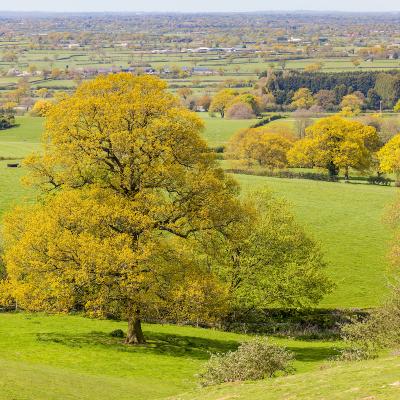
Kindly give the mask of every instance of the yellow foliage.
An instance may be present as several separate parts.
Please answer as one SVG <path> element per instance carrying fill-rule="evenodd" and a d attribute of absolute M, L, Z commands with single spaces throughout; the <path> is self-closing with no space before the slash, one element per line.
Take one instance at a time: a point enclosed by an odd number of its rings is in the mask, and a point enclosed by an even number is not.
<path fill-rule="evenodd" d="M 233 90 L 229 89 L 224 89 L 220 91 L 213 97 L 213 98 L 210 105 L 209 111 L 212 112 L 216 112 L 220 114 L 222 118 L 224 117 L 225 113 L 226 110 L 232 101 L 236 97 L 236 93 Z"/>
<path fill-rule="evenodd" d="M 328 169 L 331 174 L 336 175 L 342 167 L 347 174 L 350 167 L 359 170 L 367 170 L 372 164 L 372 156 L 379 146 L 379 138 L 376 129 L 370 126 L 366 126 L 359 122 L 346 120 L 337 116 L 322 119 L 306 129 L 306 137 L 295 144 L 292 150 L 289 151 L 288 156 L 290 163 L 295 166 L 301 166 L 305 167 L 310 165 Z"/>
<path fill-rule="evenodd" d="M 295 93 L 292 100 L 291 107 L 293 109 L 309 109 L 315 102 L 311 91 L 307 88 L 299 88 Z"/>
<path fill-rule="evenodd" d="M 46 117 L 50 110 L 53 105 L 53 103 L 47 100 L 38 100 L 34 105 L 31 111 L 32 116 Z"/>
<path fill-rule="evenodd" d="M 234 158 L 244 160 L 250 165 L 255 162 L 259 165 L 271 169 L 284 168 L 288 165 L 286 154 L 293 144 L 293 137 L 289 134 L 281 134 L 258 128 L 259 129 L 249 129 L 238 132 L 230 141 L 228 151 L 230 151 Z"/>
<path fill-rule="evenodd" d="M 63 98 L 49 109 L 47 117 L 42 154 L 31 155 L 24 163 L 31 171 L 28 180 L 42 189 L 42 200 L 38 205 L 16 210 L 5 219 L 5 258 L 13 296 L 28 309 L 37 310 L 68 311 L 76 307 L 83 307 L 94 316 L 111 314 L 127 317 L 129 321 L 128 343 L 144 341 L 140 329 L 140 318 L 153 310 L 158 301 L 159 290 L 171 282 L 171 262 L 159 263 L 162 256 L 166 261 L 180 247 L 167 245 L 173 236 L 184 242 L 205 231 L 223 232 L 231 224 L 242 219 L 244 214 L 238 198 L 238 186 L 232 179 L 224 175 L 200 135 L 204 125 L 197 116 L 181 106 L 179 100 L 166 90 L 166 84 L 158 78 L 147 76 L 134 77 L 130 74 L 117 74 L 82 83 L 74 95 Z"/>
<path fill-rule="evenodd" d="M 382 147 L 377 154 L 380 164 L 380 170 L 385 173 L 396 173 L 396 175 L 400 175 L 400 134 L 394 136 L 391 140 Z"/>

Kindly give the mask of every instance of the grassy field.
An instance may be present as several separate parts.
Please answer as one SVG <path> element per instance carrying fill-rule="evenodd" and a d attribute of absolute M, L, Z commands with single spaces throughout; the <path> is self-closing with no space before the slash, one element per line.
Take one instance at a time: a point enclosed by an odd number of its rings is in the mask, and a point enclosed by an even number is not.
<path fill-rule="evenodd" d="M 329 274 L 337 284 L 335 291 L 324 300 L 321 305 L 329 307 L 368 307 L 378 305 L 387 291 L 388 268 L 385 257 L 390 243 L 391 233 L 381 220 L 386 207 L 396 199 L 397 189 L 393 187 L 382 187 L 367 185 L 321 182 L 303 180 L 270 178 L 240 175 L 235 175 L 242 186 L 245 193 L 259 188 L 270 188 L 279 196 L 285 198 L 292 204 L 294 213 L 310 233 L 320 242 L 328 263 Z"/>
<path fill-rule="evenodd" d="M 205 125 L 205 130 L 203 135 L 211 147 L 223 146 L 227 144 L 227 143 L 234 133 L 241 129 L 246 128 L 253 124 L 258 120 L 234 120 L 222 119 L 219 117 L 211 117 L 206 113 L 199 114 L 204 121 Z"/>
<path fill-rule="evenodd" d="M 111 331 L 120 328 L 126 330 L 126 324 L 122 322 L 93 320 L 75 316 L 48 316 L 28 314 L 0 314 L 0 400 L 47 400 L 94 399 L 99 400 L 158 399 L 192 390 L 197 387 L 196 375 L 211 353 L 222 352 L 236 348 L 239 342 L 249 339 L 249 336 L 196 328 L 165 325 L 145 325 L 144 330 L 148 340 L 148 346 L 126 347 L 121 343 L 121 339 L 113 338 L 109 335 Z M 286 346 L 295 353 L 297 359 L 295 366 L 299 373 L 316 370 L 329 358 L 337 353 L 335 349 L 341 344 L 337 342 L 301 341 L 281 339 L 270 339 L 275 342 Z"/>
<path fill-rule="evenodd" d="M 384 359 L 338 365 L 330 368 L 323 369 L 317 372 L 278 378 L 272 380 L 253 383 L 229 384 L 214 388 L 195 391 L 183 396 L 174 397 L 174 400 L 231 400 L 235 399 L 250 400 L 356 400 L 395 400 L 400 398 L 400 360 L 397 356 Z"/>

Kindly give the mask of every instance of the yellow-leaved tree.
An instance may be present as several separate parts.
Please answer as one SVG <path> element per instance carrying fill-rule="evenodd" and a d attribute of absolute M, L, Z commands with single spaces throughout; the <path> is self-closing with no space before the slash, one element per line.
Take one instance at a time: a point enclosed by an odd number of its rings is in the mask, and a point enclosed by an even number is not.
<path fill-rule="evenodd" d="M 306 129 L 306 134 L 305 138 L 296 142 L 292 149 L 288 151 L 288 155 L 289 163 L 294 166 L 303 167 L 315 166 L 327 169 L 331 177 L 335 177 L 342 168 L 344 170 L 345 178 L 349 179 L 349 169 L 352 168 L 362 171 L 370 168 L 373 162 L 373 155 L 379 146 L 379 137 L 375 128 L 371 126 L 367 126 L 357 121 L 352 121 L 336 116 L 322 119 Z"/>
<path fill-rule="evenodd" d="M 48 111 L 42 153 L 30 156 L 24 163 L 31 170 L 29 180 L 40 188 L 41 198 L 37 205 L 21 207 L 6 217 L 4 234 L 7 281 L 3 284 L 23 308 L 31 310 L 69 311 L 75 309 L 85 310 L 95 316 L 117 315 L 128 320 L 127 344 L 145 343 L 140 320 L 159 306 L 168 307 L 168 298 L 177 303 L 186 300 L 177 277 L 204 302 L 197 305 L 200 311 L 213 301 L 206 300 L 201 280 L 216 293 L 224 294 L 224 289 L 209 270 L 188 253 L 188 242 L 207 231 L 222 234 L 245 215 L 237 196 L 238 185 L 222 172 L 200 135 L 203 125 L 198 117 L 181 106 L 178 99 L 166 91 L 166 84 L 157 78 L 146 76 L 135 77 L 130 74 L 117 74 L 82 83 L 73 95 L 64 97 Z"/>
<path fill-rule="evenodd" d="M 287 157 L 287 153 L 293 145 L 294 139 L 290 134 L 286 135 L 258 128 L 256 129 L 252 128 L 246 130 L 240 131 L 233 136 L 229 143 L 228 150 L 234 158 L 243 160 L 249 165 L 256 164 L 260 166 L 271 170 L 285 168 L 288 164 Z"/>
<path fill-rule="evenodd" d="M 209 111 L 212 113 L 216 112 L 220 114 L 221 118 L 224 118 L 225 114 L 226 111 L 228 107 L 238 94 L 231 89 L 224 89 L 220 91 L 213 97 L 213 98 L 210 105 Z"/>
<path fill-rule="evenodd" d="M 400 179 L 400 133 L 392 138 L 381 148 L 377 154 L 380 168 L 381 172 L 386 173 L 395 173 L 398 182 Z"/>

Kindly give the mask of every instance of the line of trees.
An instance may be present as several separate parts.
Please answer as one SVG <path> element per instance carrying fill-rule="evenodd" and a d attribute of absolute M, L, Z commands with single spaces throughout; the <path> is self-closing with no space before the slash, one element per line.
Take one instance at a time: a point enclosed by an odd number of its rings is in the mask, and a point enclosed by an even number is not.
<path fill-rule="evenodd" d="M 341 171 L 347 181 L 351 170 L 355 170 L 361 172 L 376 171 L 379 176 L 384 173 L 395 174 L 400 181 L 400 134 L 395 135 L 386 141 L 378 130 L 381 121 L 378 117 L 367 120 L 353 120 L 344 118 L 338 114 L 317 121 L 304 129 L 304 135 L 297 137 L 286 130 L 273 129 L 267 125 L 259 128 L 252 128 L 239 131 L 232 137 L 227 148 L 227 157 L 238 160 L 249 168 L 260 168 L 272 172 L 277 169 L 284 169 L 288 167 L 311 168 L 318 168 L 325 169 L 334 181 Z"/>
<path fill-rule="evenodd" d="M 344 96 L 357 92 L 361 93 L 365 98 L 365 108 L 372 109 L 379 109 L 382 100 L 382 106 L 387 109 L 392 109 L 400 97 L 400 73 L 395 70 L 386 72 L 378 71 L 370 71 L 366 72 L 362 71 L 329 73 L 321 72 L 279 71 L 268 71 L 261 74 L 261 79 L 259 85 L 265 88 L 265 92 L 273 96 L 277 106 L 286 106 L 291 104 L 294 100 L 294 94 L 300 89 L 307 89 L 320 100 L 316 102 L 320 105 L 328 104 L 330 107 L 324 107 L 327 112 L 338 108 Z"/>

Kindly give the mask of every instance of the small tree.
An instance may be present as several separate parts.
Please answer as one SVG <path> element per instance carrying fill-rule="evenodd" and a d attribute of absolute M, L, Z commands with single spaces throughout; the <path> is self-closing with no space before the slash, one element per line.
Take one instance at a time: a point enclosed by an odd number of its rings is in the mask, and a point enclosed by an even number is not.
<path fill-rule="evenodd" d="M 31 115 L 40 117 L 44 117 L 48 114 L 50 110 L 53 105 L 53 103 L 47 100 L 38 100 L 34 105 L 31 111 Z"/>
<path fill-rule="evenodd" d="M 308 109 L 315 103 L 312 92 L 307 88 L 300 88 L 294 93 L 291 105 L 291 108 L 295 110 L 298 109 Z"/>
<path fill-rule="evenodd" d="M 226 115 L 225 113 L 226 118 L 231 119 L 251 119 L 256 117 L 250 105 L 246 103 L 242 102 L 238 102 L 233 104 L 226 110 Z"/>
<path fill-rule="evenodd" d="M 224 118 L 225 112 L 227 107 L 235 97 L 235 93 L 233 90 L 229 89 L 224 89 L 217 93 L 213 98 L 211 102 L 209 111 L 212 112 L 216 112 L 220 114 L 221 118 Z"/>
<path fill-rule="evenodd" d="M 260 166 L 272 170 L 286 167 L 288 164 L 287 157 L 287 153 L 293 144 L 293 139 L 273 132 L 264 131 L 263 129 L 250 129 L 237 133 L 229 143 L 229 148 L 235 158 L 244 160 L 250 165 L 255 162 Z"/>

